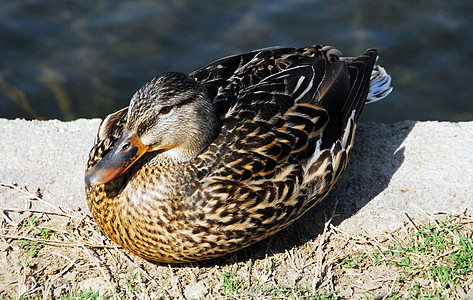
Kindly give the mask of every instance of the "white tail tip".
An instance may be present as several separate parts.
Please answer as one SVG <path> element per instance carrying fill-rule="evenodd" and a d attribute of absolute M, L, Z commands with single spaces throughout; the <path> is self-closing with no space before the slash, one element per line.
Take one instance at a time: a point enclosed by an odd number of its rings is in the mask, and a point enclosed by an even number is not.
<path fill-rule="evenodd" d="M 375 65 L 372 72 L 370 80 L 370 86 L 367 98 L 366 103 L 372 103 L 381 100 L 391 93 L 393 87 L 391 87 L 391 76 L 386 72 L 384 68 L 378 65 Z"/>

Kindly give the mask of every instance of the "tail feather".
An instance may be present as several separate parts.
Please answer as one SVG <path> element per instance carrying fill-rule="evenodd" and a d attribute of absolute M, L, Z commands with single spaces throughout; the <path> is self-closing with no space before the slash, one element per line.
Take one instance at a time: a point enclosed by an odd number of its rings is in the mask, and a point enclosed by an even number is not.
<path fill-rule="evenodd" d="M 390 94 L 393 88 L 391 85 L 391 76 L 386 72 L 384 68 L 378 65 L 375 65 L 371 74 L 370 82 L 370 86 L 367 98 L 366 103 L 372 103 L 381 100 Z"/>

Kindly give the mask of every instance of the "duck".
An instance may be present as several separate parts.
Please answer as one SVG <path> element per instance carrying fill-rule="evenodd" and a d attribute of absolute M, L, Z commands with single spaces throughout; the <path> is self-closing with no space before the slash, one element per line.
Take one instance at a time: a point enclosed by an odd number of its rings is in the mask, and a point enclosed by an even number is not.
<path fill-rule="evenodd" d="M 162 263 L 186 263 L 211 259 L 239 250 L 264 239 L 287 227 L 322 200 L 336 183 L 347 166 L 353 147 L 356 126 L 365 104 L 385 98 L 392 91 L 391 78 L 382 67 L 376 64 L 378 56 L 376 49 L 369 49 L 357 57 L 342 57 L 341 52 L 332 46 L 315 45 L 301 48 L 289 47 L 271 47 L 222 58 L 189 73 L 169 72 L 155 77 L 139 89 L 132 97 L 129 106 L 107 116 L 100 124 L 95 142 L 90 152 L 85 173 L 85 189 L 88 206 L 97 225 L 108 238 L 128 251 L 151 262 Z"/>

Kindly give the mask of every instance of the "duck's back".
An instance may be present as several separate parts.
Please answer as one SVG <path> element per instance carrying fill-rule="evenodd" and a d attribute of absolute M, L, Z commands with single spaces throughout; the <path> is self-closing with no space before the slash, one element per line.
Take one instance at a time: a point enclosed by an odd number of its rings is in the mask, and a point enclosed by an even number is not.
<path fill-rule="evenodd" d="M 232 117 L 253 117 L 240 113 L 247 108 L 252 114 L 269 121 L 277 115 L 283 115 L 289 109 L 301 103 L 308 103 L 324 109 L 329 115 L 330 125 L 325 133 L 323 148 L 330 147 L 336 139 L 340 138 L 342 130 L 346 127 L 352 112 L 355 111 L 355 121 L 357 121 L 363 108 L 370 85 L 370 77 L 377 57 L 376 50 L 370 48 L 361 57 L 339 60 L 340 51 L 332 47 L 319 45 L 303 48 L 273 47 L 224 58 L 214 62 L 189 74 L 205 86 L 216 108 L 221 114 L 221 119 L 231 123 Z M 313 149 L 307 149 L 309 154 Z"/>
<path fill-rule="evenodd" d="M 374 49 L 368 50 L 360 57 L 347 61 L 338 59 L 339 51 L 329 46 L 313 46 L 299 49 L 278 47 L 260 50 L 219 60 L 189 74 L 206 87 L 217 111 L 219 111 L 222 127 L 220 134 L 209 150 L 203 157 L 212 154 L 220 158 L 213 166 L 225 171 L 221 174 L 240 181 L 270 178 L 289 160 L 303 165 L 323 151 L 332 148 L 340 140 L 346 148 L 352 142 L 348 140 L 342 141 L 347 129 L 352 132 L 364 105 L 370 85 L 370 77 L 377 55 Z M 351 135 L 347 131 L 346 138 Z"/>

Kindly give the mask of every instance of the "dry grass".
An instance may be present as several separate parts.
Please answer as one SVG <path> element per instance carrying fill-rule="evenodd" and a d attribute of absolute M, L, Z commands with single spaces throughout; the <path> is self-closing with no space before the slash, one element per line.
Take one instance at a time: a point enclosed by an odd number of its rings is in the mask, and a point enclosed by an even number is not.
<path fill-rule="evenodd" d="M 473 283 L 472 269 L 473 261 L 473 219 L 468 216 L 445 216 L 442 221 L 432 219 L 430 223 L 418 224 L 411 222 L 378 240 L 362 234 L 355 236 L 347 234 L 334 227 L 327 221 L 315 239 L 289 246 L 297 228 L 290 229 L 247 249 L 212 261 L 178 266 L 153 264 L 127 253 L 104 237 L 89 216 L 79 211 L 66 212 L 51 205 L 49 211 L 0 208 L 0 298 L 13 299 L 94 299 L 109 298 L 132 299 L 362 299 L 472 299 Z M 40 196 L 16 185 L 2 184 L 3 188 L 12 189 L 27 201 L 43 201 Z"/>

